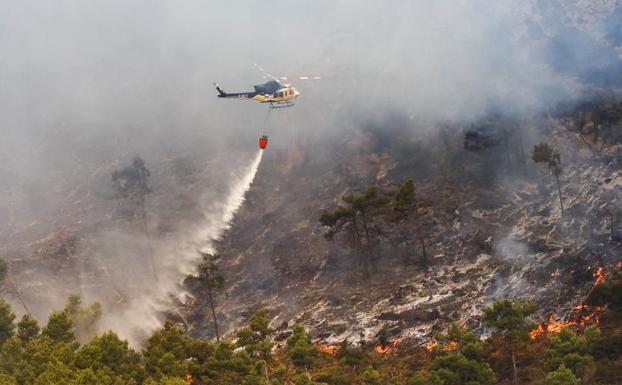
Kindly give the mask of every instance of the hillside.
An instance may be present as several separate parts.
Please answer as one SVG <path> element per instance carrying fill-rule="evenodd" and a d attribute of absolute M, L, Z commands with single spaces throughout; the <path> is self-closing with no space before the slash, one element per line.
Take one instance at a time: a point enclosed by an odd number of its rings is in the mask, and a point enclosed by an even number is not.
<path fill-rule="evenodd" d="M 381 331 L 388 328 L 392 337 L 422 343 L 454 321 L 481 329 L 481 309 L 495 299 L 514 298 L 539 304 L 538 318 L 571 322 L 595 316 L 593 309 L 574 310 L 582 303 L 601 273 L 613 268 L 619 260 L 621 244 L 617 219 L 622 177 L 618 172 L 619 150 L 620 105 L 614 100 L 598 102 L 520 122 L 501 116 L 491 116 L 470 127 L 451 127 L 426 131 L 409 127 L 413 122 L 393 118 L 370 124 L 325 147 L 312 143 L 268 153 L 231 229 L 216 246 L 226 284 L 216 300 L 220 325 L 232 333 L 256 308 L 268 308 L 274 324 L 285 336 L 295 321 L 307 325 L 313 338 L 327 344 L 336 344 L 346 339 L 357 344 L 375 344 Z M 405 178 L 414 178 L 418 211 L 411 215 L 398 215 L 390 202 L 376 211 L 370 224 L 371 238 L 356 243 L 346 229 L 331 236 L 331 230 L 319 223 L 322 212 L 343 203 L 344 195 L 364 192 L 369 185 L 378 185 L 380 193 L 392 198 Z M 214 336 L 204 290 L 199 283 L 189 279 L 195 300 L 185 313 L 194 335 Z M 565 213 L 562 218 L 555 180 L 548 167 L 531 161 L 531 148 L 542 141 L 551 142 L 560 151 L 563 170 L 560 180 Z M 382 135 L 382 124 L 391 124 L 395 136 Z M 476 140 L 491 138 L 491 145 L 473 146 L 474 131 Z M 426 248 L 424 257 L 421 238 Z"/>

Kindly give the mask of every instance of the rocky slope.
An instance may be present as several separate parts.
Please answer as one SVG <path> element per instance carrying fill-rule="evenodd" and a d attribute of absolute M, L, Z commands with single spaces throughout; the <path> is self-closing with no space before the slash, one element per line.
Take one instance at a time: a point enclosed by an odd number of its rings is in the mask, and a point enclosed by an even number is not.
<path fill-rule="evenodd" d="M 594 316 L 594 309 L 574 309 L 591 289 L 596 276 L 619 261 L 620 244 L 616 217 L 619 213 L 622 174 L 619 170 L 617 137 L 620 127 L 620 106 L 616 101 L 597 103 L 583 108 L 537 118 L 520 123 L 498 116 L 466 129 L 451 126 L 438 130 L 410 130 L 407 126 L 394 137 L 385 137 L 371 126 L 348 135 L 317 154 L 296 148 L 268 151 L 246 202 L 217 249 L 223 257 L 222 268 L 228 285 L 217 299 L 220 324 L 232 331 L 256 308 L 267 307 L 283 337 L 295 321 L 305 323 L 317 339 L 329 344 L 346 339 L 362 344 L 373 343 L 380 332 L 422 343 L 450 322 L 459 321 L 478 327 L 481 308 L 496 298 L 511 297 L 539 303 L 541 317 L 569 321 Z M 318 220 L 323 209 L 335 207 L 346 193 L 363 191 L 368 184 L 376 184 L 389 195 L 405 177 L 414 177 L 426 220 L 427 260 L 423 261 L 418 234 L 421 230 L 417 218 L 396 219 L 389 209 L 374 219 L 373 231 L 378 234 L 377 244 L 354 248 L 345 233 L 330 239 Z M 561 218 L 555 180 L 546 167 L 530 161 L 529 149 L 541 140 L 549 140 L 560 150 L 563 167 L 561 182 L 565 213 Z M 187 281 L 195 300 L 184 311 L 195 335 L 212 336 L 212 326 L 203 289 L 196 281 Z M 474 152 L 463 149 L 464 131 L 491 129 L 505 131 L 505 141 Z M 373 263 L 366 269 L 362 263 L 371 253 Z M 595 136 L 590 127 L 599 127 L 600 137 Z"/>

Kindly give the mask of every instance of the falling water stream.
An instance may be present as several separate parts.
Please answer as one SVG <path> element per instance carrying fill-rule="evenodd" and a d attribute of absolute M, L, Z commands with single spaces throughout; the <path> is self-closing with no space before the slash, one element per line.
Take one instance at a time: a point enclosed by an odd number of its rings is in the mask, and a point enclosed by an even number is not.
<path fill-rule="evenodd" d="M 216 200 L 206 196 L 199 205 L 203 215 L 202 219 L 174 245 L 166 244 L 156 245 L 159 274 L 159 281 L 147 284 L 132 292 L 132 298 L 128 300 L 127 305 L 104 313 L 101 326 L 105 330 L 112 329 L 122 337 L 128 339 L 132 345 L 139 345 L 148 334 L 162 325 L 164 312 L 170 310 L 174 305 L 171 300 L 176 297 L 178 302 L 186 302 L 188 295 L 181 282 L 187 275 L 195 273 L 200 259 L 198 251 L 211 253 L 215 251 L 215 243 L 229 227 L 236 213 L 243 203 L 247 192 L 253 183 L 264 152 L 259 150 L 249 165 L 231 174 L 229 191 L 223 200 Z"/>

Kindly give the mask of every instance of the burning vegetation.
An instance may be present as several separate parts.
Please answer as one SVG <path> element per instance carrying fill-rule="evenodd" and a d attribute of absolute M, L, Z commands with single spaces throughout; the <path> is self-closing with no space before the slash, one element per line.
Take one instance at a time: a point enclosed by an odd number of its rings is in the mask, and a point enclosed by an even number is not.
<path fill-rule="evenodd" d="M 573 307 L 566 321 L 560 320 L 553 314 L 549 314 L 546 321 L 540 324 L 529 333 L 530 339 L 535 339 L 546 334 L 558 334 L 565 328 L 584 329 L 589 326 L 599 324 L 600 316 L 604 312 L 604 307 L 599 305 L 591 306 L 585 303 L 581 303 Z M 594 269 L 593 274 L 594 281 L 593 288 L 596 288 L 605 282 L 609 274 L 608 268 L 599 266 Z"/>
<path fill-rule="evenodd" d="M 384 343 L 378 344 L 374 347 L 374 351 L 379 354 L 383 355 L 392 354 L 397 354 L 398 352 L 398 347 L 401 343 L 401 339 L 398 338 L 388 343 Z"/>

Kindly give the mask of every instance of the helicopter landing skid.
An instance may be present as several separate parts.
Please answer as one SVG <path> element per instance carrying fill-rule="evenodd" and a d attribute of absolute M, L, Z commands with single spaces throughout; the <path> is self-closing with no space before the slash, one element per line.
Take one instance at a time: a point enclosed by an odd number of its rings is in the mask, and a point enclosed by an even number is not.
<path fill-rule="evenodd" d="M 294 106 L 294 103 L 292 102 L 278 102 L 276 103 L 270 103 L 270 107 L 271 109 L 275 109 L 286 108 Z"/>

